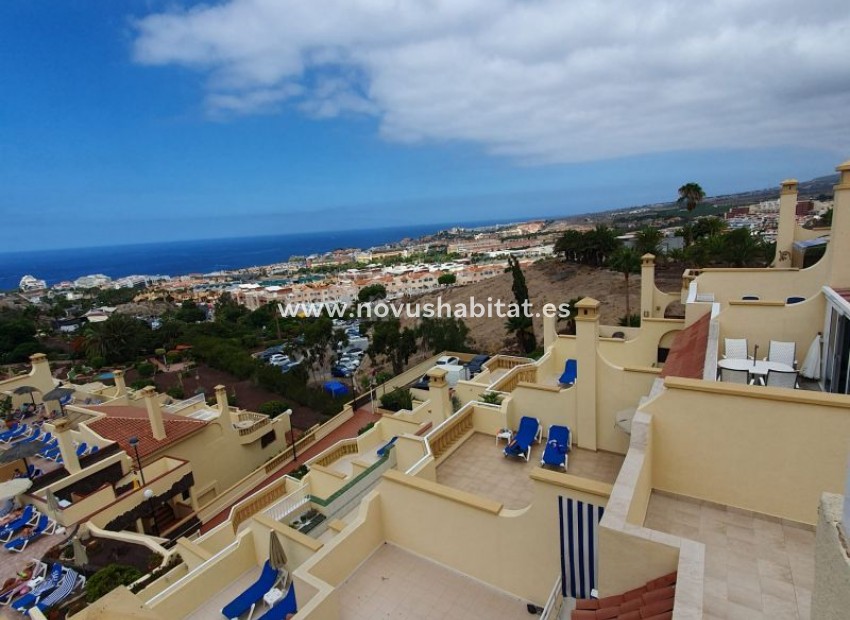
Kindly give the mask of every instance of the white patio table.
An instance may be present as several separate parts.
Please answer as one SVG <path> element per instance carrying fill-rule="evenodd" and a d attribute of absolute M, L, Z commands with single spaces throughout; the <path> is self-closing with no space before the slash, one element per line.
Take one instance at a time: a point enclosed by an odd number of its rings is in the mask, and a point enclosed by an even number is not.
<path fill-rule="evenodd" d="M 735 358 L 733 359 L 723 359 L 718 362 L 718 367 L 733 370 L 746 370 L 752 374 L 762 377 L 766 376 L 769 370 L 788 372 L 793 372 L 794 368 L 784 363 L 761 360 L 754 360 Z"/>

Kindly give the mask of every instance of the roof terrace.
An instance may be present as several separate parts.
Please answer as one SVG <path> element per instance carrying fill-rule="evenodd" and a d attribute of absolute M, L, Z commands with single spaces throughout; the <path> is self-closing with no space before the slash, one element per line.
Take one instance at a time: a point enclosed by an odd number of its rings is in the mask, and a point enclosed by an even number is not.
<path fill-rule="evenodd" d="M 744 618 L 751 620 L 782 618 L 806 620 L 810 617 L 811 594 L 814 582 L 814 532 L 778 519 L 725 506 L 656 492 L 652 494 L 644 525 L 649 528 L 701 542 L 705 545 L 705 571 L 703 601 L 703 617 L 707 619 Z"/>
<path fill-rule="evenodd" d="M 475 617 L 495 620 L 524 618 L 528 616 L 526 602 L 470 578 L 447 567 L 408 552 L 392 544 L 383 544 L 338 588 L 340 620 L 369 620 L 382 617 L 412 619 L 440 617 L 449 618 Z"/>
<path fill-rule="evenodd" d="M 493 436 L 477 432 L 472 435 L 437 467 L 437 482 L 498 501 L 506 508 L 513 509 L 523 508 L 531 503 L 533 496 L 532 480 L 528 476 L 534 468 L 539 466 L 543 448 L 542 444 L 533 445 L 528 463 L 522 459 L 504 457 L 504 441 L 494 442 Z M 621 455 L 601 451 L 597 452 L 573 447 L 569 455 L 567 472 L 573 475 L 609 483 L 614 482 L 624 459 Z"/>

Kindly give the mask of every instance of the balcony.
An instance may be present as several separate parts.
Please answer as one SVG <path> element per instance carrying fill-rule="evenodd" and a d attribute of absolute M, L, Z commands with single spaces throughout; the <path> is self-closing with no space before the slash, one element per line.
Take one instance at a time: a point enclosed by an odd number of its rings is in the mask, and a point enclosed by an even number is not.
<path fill-rule="evenodd" d="M 247 444 L 257 440 L 264 432 L 266 427 L 272 424 L 271 419 L 266 415 L 244 411 L 240 411 L 235 416 L 231 412 L 231 419 L 235 418 L 233 424 L 239 435 L 241 444 Z"/>

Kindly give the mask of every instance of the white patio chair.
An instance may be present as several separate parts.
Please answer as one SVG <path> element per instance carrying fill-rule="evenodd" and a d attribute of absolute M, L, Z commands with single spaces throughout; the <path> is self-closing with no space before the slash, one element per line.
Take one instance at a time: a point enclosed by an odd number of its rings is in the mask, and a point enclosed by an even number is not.
<path fill-rule="evenodd" d="M 778 341 L 770 340 L 768 355 L 765 360 L 773 362 L 777 362 L 785 364 L 793 368 L 797 369 L 796 352 L 796 342 L 790 342 Z"/>
<path fill-rule="evenodd" d="M 745 338 L 741 339 L 729 338 L 725 338 L 725 351 L 723 357 L 726 359 L 752 359 L 748 354 L 748 340 Z"/>
<path fill-rule="evenodd" d="M 798 371 L 778 371 L 772 369 L 768 371 L 765 385 L 773 387 L 781 387 L 795 389 L 797 386 Z"/>
<path fill-rule="evenodd" d="M 736 370 L 724 368 L 721 368 L 721 382 L 743 384 L 747 385 L 753 383 L 753 379 L 750 377 L 750 373 L 745 370 Z"/>

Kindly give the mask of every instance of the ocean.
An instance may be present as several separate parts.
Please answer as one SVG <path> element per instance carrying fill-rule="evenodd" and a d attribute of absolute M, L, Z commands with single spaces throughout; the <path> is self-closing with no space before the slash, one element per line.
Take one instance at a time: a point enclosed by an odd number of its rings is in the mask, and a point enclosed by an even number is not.
<path fill-rule="evenodd" d="M 499 222 L 473 222 L 475 223 L 416 225 L 402 227 L 223 239 L 211 239 L 101 247 L 0 253 L 0 290 L 16 289 L 22 276 L 28 274 L 45 280 L 49 286 L 64 280 L 72 280 L 85 275 L 100 273 L 116 278 L 137 274 L 174 276 L 190 273 L 205 273 L 271 264 L 286 261 L 290 256 L 307 255 L 342 248 L 368 248 L 409 237 L 418 237 L 456 226 L 482 226 L 495 224 Z"/>

